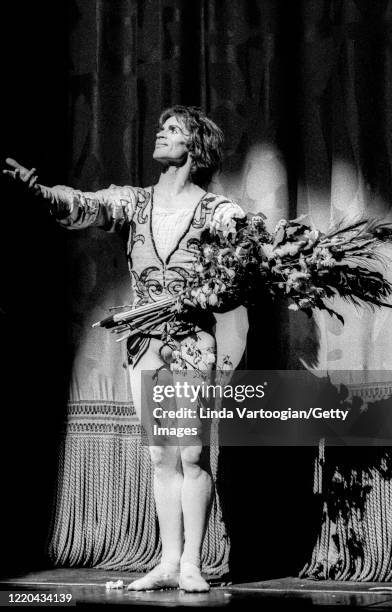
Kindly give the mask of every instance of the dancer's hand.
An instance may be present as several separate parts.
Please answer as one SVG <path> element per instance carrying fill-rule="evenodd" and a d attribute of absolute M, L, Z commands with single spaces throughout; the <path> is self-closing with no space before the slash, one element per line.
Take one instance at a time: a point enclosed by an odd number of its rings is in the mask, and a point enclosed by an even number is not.
<path fill-rule="evenodd" d="M 5 161 L 8 167 L 9 168 L 4 168 L 2 172 L 13 179 L 18 183 L 35 192 L 36 191 L 38 176 L 36 173 L 36 168 L 32 168 L 29 170 L 21 165 L 15 160 L 11 158 L 7 158 Z"/>

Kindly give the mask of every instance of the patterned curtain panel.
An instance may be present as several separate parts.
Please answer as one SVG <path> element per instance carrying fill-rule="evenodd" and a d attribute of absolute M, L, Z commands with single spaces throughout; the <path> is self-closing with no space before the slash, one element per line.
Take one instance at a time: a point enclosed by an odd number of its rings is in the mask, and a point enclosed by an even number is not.
<path fill-rule="evenodd" d="M 91 190 L 112 184 L 151 185 L 159 172 L 151 160 L 157 118 L 162 109 L 174 103 L 202 105 L 227 135 L 225 168 L 210 189 L 237 199 L 247 210 L 266 213 L 270 228 L 284 216 L 308 215 L 309 221 L 324 231 L 332 223 L 362 214 L 390 218 L 392 153 L 391 144 L 392 110 L 392 0 L 327 0 L 290 2 L 277 0 L 69 0 L 69 115 L 71 160 L 68 181 L 74 187 Z M 150 489 L 150 468 L 145 451 L 138 444 L 123 350 L 106 332 L 89 327 L 112 306 L 129 303 L 129 280 L 120 238 L 93 230 L 68 234 L 69 339 L 72 358 L 67 428 L 63 446 L 51 551 L 56 563 L 83 564 L 111 568 L 147 569 L 155 562 L 159 544 Z M 268 313 L 268 328 L 277 330 L 275 338 L 278 361 L 269 364 L 293 368 L 309 365 L 334 374 L 336 380 L 360 389 L 377 388 L 383 398 L 391 384 L 392 314 L 386 309 L 374 313 L 337 302 L 334 307 L 344 315 L 345 325 L 319 313 L 311 320 L 282 308 L 253 314 L 255 329 L 247 352 L 252 368 L 269 361 L 256 339 Z M 323 484 L 314 488 L 326 498 L 324 512 L 320 518 L 320 537 L 307 573 L 328 576 L 333 565 L 335 578 L 378 579 L 388 577 L 392 522 L 381 518 L 383 512 L 389 516 L 391 495 L 390 470 L 382 468 L 383 449 L 374 448 L 371 456 L 363 512 L 342 522 L 342 508 L 332 512 L 328 495 L 338 477 L 334 470 L 325 470 Z M 213 573 L 227 570 L 228 543 L 217 496 L 204 551 L 205 568 Z M 356 485 L 348 467 L 343 476 L 347 497 Z M 316 459 L 316 481 L 328 462 L 328 447 L 324 458 Z M 384 542 L 374 558 L 373 539 Z M 349 545 L 353 531 L 360 548 Z M 351 373 L 342 381 L 338 380 L 343 370 Z M 379 527 L 370 538 L 371 524 Z M 362 567 L 355 563 L 360 554 Z"/>

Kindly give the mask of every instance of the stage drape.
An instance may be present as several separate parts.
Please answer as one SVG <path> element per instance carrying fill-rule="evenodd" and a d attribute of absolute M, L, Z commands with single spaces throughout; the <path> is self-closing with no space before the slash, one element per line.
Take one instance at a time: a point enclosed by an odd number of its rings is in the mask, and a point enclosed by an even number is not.
<path fill-rule="evenodd" d="M 273 0 L 69 0 L 69 185 L 90 191 L 110 184 L 151 185 L 159 173 L 151 158 L 158 116 L 162 109 L 175 103 L 201 105 L 222 128 L 226 137 L 224 172 L 216 178 L 210 189 L 236 199 L 247 211 L 263 211 L 271 228 L 281 218 L 305 214 L 313 225 L 324 231 L 330 223 L 361 214 L 390 217 L 392 143 L 392 0 L 305 0 L 292 2 Z M 151 497 L 145 498 L 149 485 L 149 463 L 132 435 L 133 421 L 123 349 L 105 332 L 90 328 L 90 324 L 106 314 L 108 307 L 130 302 L 130 284 L 120 239 L 97 230 L 67 234 L 69 270 L 69 335 L 72 358 L 67 430 L 64 442 L 51 553 L 56 562 L 147 569 L 156 559 L 158 540 Z M 261 363 L 293 368 L 309 365 L 321 371 L 352 371 L 346 384 L 366 383 L 377 388 L 382 400 L 390 383 L 392 331 L 391 314 L 386 308 L 375 313 L 336 301 L 335 306 L 345 317 L 345 325 L 318 313 L 312 320 L 295 313 L 289 317 L 284 307 L 251 313 L 260 340 L 249 342 L 248 359 L 253 368 Z M 374 448 L 362 514 L 354 519 L 339 511 L 331 514 L 327 493 L 337 480 L 333 470 L 324 474 L 325 509 L 320 516 L 320 538 L 315 543 L 313 560 L 305 574 L 375 580 L 390 577 L 392 522 L 377 519 L 377 537 L 384 543 L 375 553 L 369 533 L 374 517 L 390 511 L 391 487 L 387 472 L 374 467 L 380 450 Z M 219 498 L 209 533 L 219 533 L 219 540 L 205 550 L 205 566 L 210 572 L 227 570 L 228 539 L 220 517 Z M 120 527 L 121 510 L 133 501 L 147 503 Z M 264 328 L 277 329 L 272 353 Z M 328 463 L 328 446 L 324 460 L 315 458 L 318 471 Z M 150 525 L 147 537 L 142 514 L 149 516 Z M 369 380 L 366 371 L 377 371 L 376 379 Z M 352 480 L 345 478 L 348 499 Z M 360 545 L 353 547 L 353 532 Z"/>

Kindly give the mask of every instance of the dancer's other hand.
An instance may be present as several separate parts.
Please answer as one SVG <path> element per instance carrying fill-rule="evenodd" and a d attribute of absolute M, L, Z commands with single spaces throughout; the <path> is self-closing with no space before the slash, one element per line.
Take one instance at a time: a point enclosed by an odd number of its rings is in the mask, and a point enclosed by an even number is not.
<path fill-rule="evenodd" d="M 7 158 L 5 161 L 8 167 L 4 168 L 2 171 L 3 174 L 9 176 L 19 184 L 36 193 L 37 187 L 37 183 L 38 177 L 37 173 L 36 168 L 31 168 L 30 170 L 24 167 L 15 160 L 11 158 Z"/>

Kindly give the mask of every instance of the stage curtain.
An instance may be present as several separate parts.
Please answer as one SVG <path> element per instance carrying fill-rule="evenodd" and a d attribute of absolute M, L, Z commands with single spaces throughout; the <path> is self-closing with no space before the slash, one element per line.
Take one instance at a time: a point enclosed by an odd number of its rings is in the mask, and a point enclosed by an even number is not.
<path fill-rule="evenodd" d="M 70 161 L 69 184 L 89 191 L 112 184 L 151 185 L 159 173 L 151 158 L 159 111 L 175 103 L 201 105 L 222 128 L 226 138 L 224 172 L 216 177 L 210 189 L 236 199 L 248 211 L 265 213 L 270 229 L 280 218 L 307 214 L 309 222 L 323 231 L 332 223 L 362 214 L 390 218 L 391 199 L 392 51 L 391 44 L 392 4 L 391 0 L 328 0 L 287 2 L 283 0 L 69 0 L 69 95 Z M 139 504 L 150 484 L 148 460 L 131 435 L 134 423 L 123 350 L 106 332 L 90 328 L 90 324 L 105 315 L 108 307 L 130 302 L 130 285 L 120 238 L 96 230 L 68 234 L 70 350 L 73 357 L 68 418 L 51 551 L 56 561 L 144 569 L 155 562 L 158 542 L 150 496 L 129 523 L 138 533 L 121 532 L 128 542 L 118 550 L 111 548 L 116 531 L 104 533 L 102 524 L 115 525 L 125 504 Z M 268 363 L 267 327 L 275 329 L 275 355 L 270 367 L 303 368 L 305 363 L 321 372 L 332 372 L 339 383 L 340 371 L 349 371 L 345 384 L 377 388 L 383 399 L 390 385 L 392 320 L 387 308 L 375 313 L 336 301 L 334 306 L 345 317 L 345 325 L 320 312 L 311 320 L 295 312 L 289 316 L 285 307 L 251 313 L 255 331 L 248 349 L 248 362 L 253 367 Z M 389 558 L 375 561 L 363 527 L 346 521 L 339 523 L 340 550 L 333 556 L 327 552 L 335 543 L 331 535 L 339 519 L 328 510 L 328 492 L 333 485 L 333 473 L 326 471 L 322 491 L 327 503 L 320 519 L 324 549 L 315 541 L 314 558 L 324 566 L 319 576 L 328 576 L 330 562 L 336 578 L 379 579 L 388 575 Z M 227 570 L 228 538 L 221 521 L 218 502 L 208 534 L 219 533 L 219 541 L 205 551 L 205 566 L 210 572 Z M 369 496 L 363 510 L 366 520 L 389 510 L 391 487 L 387 472 L 374 468 L 367 482 L 374 494 L 380 491 L 378 510 Z M 356 535 L 369 571 L 361 573 L 355 564 L 359 549 L 350 545 L 352 529 Z M 68 525 L 80 530 L 85 516 L 99 518 L 74 540 Z M 139 540 L 143 511 L 150 520 L 149 542 Z M 390 541 L 392 522 L 381 522 L 383 540 Z M 99 501 L 103 492 L 113 507 L 103 511 Z M 323 460 L 316 459 L 317 469 L 328 464 L 328 446 Z M 119 478 L 108 465 L 122 466 Z M 338 571 L 347 557 L 349 570 Z M 96 470 L 92 483 L 87 469 Z"/>

